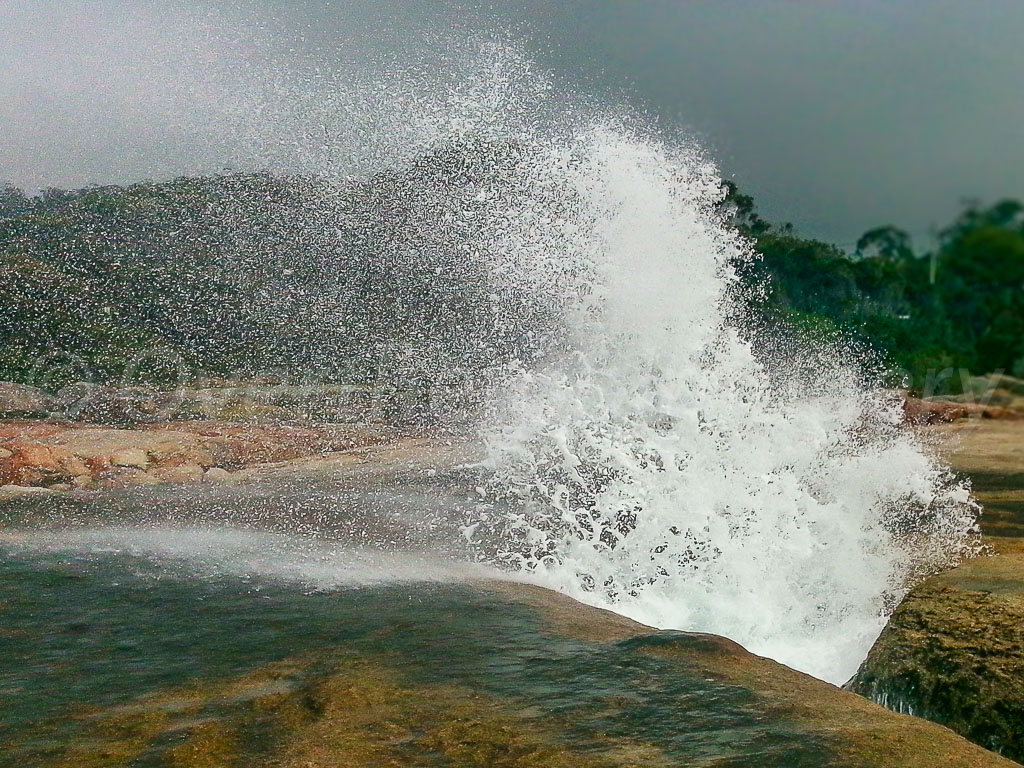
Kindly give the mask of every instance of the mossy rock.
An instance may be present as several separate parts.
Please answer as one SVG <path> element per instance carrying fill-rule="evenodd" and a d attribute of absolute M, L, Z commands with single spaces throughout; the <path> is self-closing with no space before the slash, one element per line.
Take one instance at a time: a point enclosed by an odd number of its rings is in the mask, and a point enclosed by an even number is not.
<path fill-rule="evenodd" d="M 1014 552 L 973 560 L 948 573 L 938 575 L 913 590 L 894 613 L 849 688 L 891 708 L 942 723 L 972 741 L 1019 761 L 1024 759 L 1024 561 L 1024 553 Z M 1002 542 L 1005 548 L 1013 549 L 1011 542 Z"/>
<path fill-rule="evenodd" d="M 23 763 L 55 767 L 169 766 L 173 768 L 326 768 L 448 766 L 459 768 L 602 768 L 614 766 L 698 766 L 772 768 L 960 766 L 974 768 L 1012 764 L 934 724 L 889 712 L 863 698 L 749 653 L 735 643 L 716 636 L 652 630 L 613 614 L 584 606 L 558 594 L 525 585 L 481 584 L 421 588 L 405 599 L 395 586 L 335 597 L 359 607 L 341 645 L 299 655 L 232 676 L 188 682 L 142 695 L 107 709 L 83 709 L 67 714 L 78 726 L 73 738 L 60 737 L 60 728 L 9 746 Z M 31 746 L 44 741 L 51 746 L 40 753 Z"/>

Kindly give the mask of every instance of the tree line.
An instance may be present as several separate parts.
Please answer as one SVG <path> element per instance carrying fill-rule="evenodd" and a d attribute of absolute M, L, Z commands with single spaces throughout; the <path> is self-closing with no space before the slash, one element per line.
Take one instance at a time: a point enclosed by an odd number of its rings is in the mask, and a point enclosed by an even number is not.
<path fill-rule="evenodd" d="M 417 218 L 472 206 L 464 181 L 475 174 L 512 173 L 518 149 L 507 146 L 443 148 L 406 168 L 340 186 L 319 178 L 234 174 L 68 191 L 51 189 L 30 197 L 12 186 L 0 190 L 0 379 L 41 383 L 55 389 L 75 377 L 101 381 L 120 378 L 142 350 L 161 351 L 132 373 L 142 381 L 198 374 L 244 377 L 269 372 L 317 371 L 321 380 L 373 380 L 418 369 L 472 369 L 543 354 L 536 332 L 550 310 L 525 291 L 509 286 L 497 297 L 483 269 L 442 233 L 418 224 Z M 911 389 L 926 389 L 930 372 L 957 367 L 979 374 L 1000 370 L 1024 377 L 1024 205 L 1010 199 L 988 206 L 969 204 L 926 250 L 917 249 L 906 232 L 889 225 L 866 231 L 851 254 L 832 244 L 800 237 L 790 225 L 775 225 L 761 217 L 752 198 L 728 183 L 720 214 L 750 239 L 759 257 L 738 266 L 747 302 L 766 324 L 804 334 L 844 338 L 874 351 L 890 370 L 905 372 Z M 56 353 L 75 360 L 53 376 L 39 368 Z M 957 387 L 957 376 L 943 385 Z"/>
<path fill-rule="evenodd" d="M 937 372 L 959 368 L 977 374 L 1000 371 L 1024 378 L 1024 205 L 1015 200 L 1003 200 L 992 205 L 968 204 L 927 249 L 917 249 L 906 232 L 890 225 L 873 228 L 860 237 L 852 254 L 832 244 L 799 237 L 789 225 L 776 226 L 761 218 L 752 199 L 729 182 L 722 212 L 751 239 L 760 258 L 741 267 L 743 281 L 764 290 L 753 292 L 758 310 L 771 321 L 797 328 L 811 334 L 841 336 L 876 352 L 888 369 L 901 375 L 910 389 L 956 391 L 962 378 L 934 379 Z"/>

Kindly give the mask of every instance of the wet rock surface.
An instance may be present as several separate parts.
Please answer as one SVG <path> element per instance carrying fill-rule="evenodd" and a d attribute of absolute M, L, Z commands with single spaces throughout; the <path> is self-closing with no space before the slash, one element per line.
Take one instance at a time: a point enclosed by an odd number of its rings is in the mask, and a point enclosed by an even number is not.
<path fill-rule="evenodd" d="M 942 428 L 948 459 L 954 467 L 972 477 L 975 493 L 985 507 L 982 524 L 991 555 L 971 560 L 947 573 L 937 574 L 913 590 L 896 611 L 848 688 L 898 711 L 908 712 L 942 723 L 977 743 L 1019 761 L 1024 759 L 1024 537 L 1024 467 L 1024 425 L 976 420 Z"/>
<path fill-rule="evenodd" d="M 393 441 L 402 436 L 398 430 L 381 425 L 328 424 L 290 425 L 263 425 L 200 421 L 163 423 L 131 429 L 97 427 L 67 422 L 15 421 L 0 421 L 0 486 L 42 487 L 60 490 L 127 487 L 135 485 L 199 482 L 211 468 L 217 470 L 210 479 L 226 477 L 219 472 L 231 473 L 255 467 L 267 467 L 298 459 L 328 456 Z"/>
<path fill-rule="evenodd" d="M 944 457 L 955 470 L 970 477 L 974 493 L 985 509 L 981 521 L 983 532 L 997 542 L 1004 538 L 1024 538 L 1024 424 L 973 419 L 968 421 L 937 427 L 935 433 L 944 446 Z"/>
<path fill-rule="evenodd" d="M 0 632 L 11 652 L 0 663 L 0 694 L 17 704 L 0 718 L 0 747 L 22 765 L 320 766 L 407 765 L 517 766 L 694 765 L 721 766 L 978 766 L 1011 764 L 932 723 L 892 713 L 863 698 L 755 656 L 725 638 L 652 630 L 537 588 L 517 584 L 393 585 L 318 593 L 245 579 L 134 578 L 144 569 L 118 546 L 118 562 L 98 576 L 75 558 L 61 556 L 43 571 L 5 553 Z M 363 503 L 392 509 L 396 500 L 379 492 L 398 483 L 405 499 L 422 484 L 423 499 L 437 498 L 438 467 L 463 467 L 474 459 L 471 445 L 456 440 L 422 437 L 381 425 L 255 425 L 226 422 L 161 423 L 126 430 L 80 424 L 9 421 L 0 425 L 0 471 L 30 485 L 1 487 L 0 532 L 12 522 L 104 519 L 122 525 L 210 523 L 211 508 L 232 525 L 272 526 L 279 508 L 314 534 L 378 541 L 386 537 L 364 528 Z M 963 423 L 940 428 L 961 434 L 959 466 L 993 481 L 978 488 L 989 509 L 988 534 L 1001 533 L 1000 557 L 977 560 L 918 588 L 897 612 L 855 684 L 861 693 L 947 724 L 975 741 L 1013 754 L 1021 723 L 1016 696 L 1020 656 L 1019 561 L 1011 557 L 1021 517 L 1013 506 L 993 503 L 1018 489 L 1015 422 L 983 422 L 989 431 L 967 432 Z M 339 495 L 310 502 L 311 480 L 353 490 L 352 521 L 338 522 Z M 418 538 L 389 535 L 400 546 L 417 545 Z M 930 690 L 929 709 L 910 697 Z M 992 563 L 1007 566 L 997 579 Z"/>
<path fill-rule="evenodd" d="M 897 710 L 914 714 L 946 725 L 975 742 L 1017 760 L 1024 759 L 1024 565 L 1024 552 L 999 554 L 989 559 L 972 561 L 949 573 L 936 576 L 910 593 L 891 619 L 849 688 Z"/>
<path fill-rule="evenodd" d="M 125 563 L 71 566 L 66 560 L 29 564 L 13 554 L 0 574 L 7 598 L 0 625 L 10 651 L 0 661 L 0 688 L 18 698 L 0 726 L 0 744 L 11 764 L 47 766 L 282 766 L 469 766 L 515 768 L 621 766 L 953 766 L 974 767 L 1012 765 L 937 725 L 890 712 L 850 693 L 748 653 L 731 641 L 708 635 L 656 631 L 532 586 L 483 582 L 459 584 L 392 584 L 320 593 L 255 582 L 129 578 Z"/>

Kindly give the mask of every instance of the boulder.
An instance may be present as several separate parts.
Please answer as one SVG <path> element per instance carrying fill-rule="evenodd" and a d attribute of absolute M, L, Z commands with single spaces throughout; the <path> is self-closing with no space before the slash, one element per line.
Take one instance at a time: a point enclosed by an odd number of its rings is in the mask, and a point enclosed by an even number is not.
<path fill-rule="evenodd" d="M 953 469 L 971 475 L 974 493 L 985 509 L 980 524 L 992 555 L 969 560 L 949 572 L 934 575 L 913 589 L 892 616 L 848 688 L 897 711 L 907 712 L 939 722 L 973 741 L 1019 761 L 1024 759 L 1024 592 L 1024 537 L 1024 501 L 1024 422 L 973 420 L 933 427 L 933 434 L 948 436 L 944 456 Z"/>
<path fill-rule="evenodd" d="M 128 467 L 141 469 L 145 469 L 150 463 L 149 458 L 146 451 L 140 448 L 125 448 L 109 455 L 109 464 L 118 467 Z"/>
<path fill-rule="evenodd" d="M 48 416 L 53 405 L 53 398 L 42 390 L 29 386 L 7 382 L 0 382 L 0 418 L 26 418 Z"/>
<path fill-rule="evenodd" d="M 935 576 L 913 590 L 892 616 L 848 688 L 892 709 L 939 722 L 976 743 L 1019 761 L 1024 760 L 1024 559 L 1024 552 L 974 559 L 948 573 Z"/>
<path fill-rule="evenodd" d="M 205 473 L 202 478 L 205 482 L 216 483 L 228 483 L 237 480 L 236 474 L 220 467 L 210 467 Z"/>
<path fill-rule="evenodd" d="M 38 444 L 28 444 L 18 448 L 12 457 L 12 466 L 16 470 L 26 467 L 32 467 L 47 472 L 59 472 L 62 461 L 71 458 L 71 454 L 58 446 Z"/>
<path fill-rule="evenodd" d="M 77 476 L 90 474 L 90 469 L 82 459 L 60 445 L 49 445 L 34 443 L 12 444 L 11 457 L 1 460 L 0 471 L 4 480 L 27 486 L 50 485 L 69 482 Z"/>
<path fill-rule="evenodd" d="M 194 463 L 186 463 L 177 465 L 163 466 L 159 466 L 149 470 L 148 474 L 162 483 L 184 483 L 200 481 L 204 479 L 204 470 L 202 466 Z"/>
<path fill-rule="evenodd" d="M 137 486 L 150 486 L 160 484 L 160 480 L 143 470 L 135 467 L 116 467 L 101 473 L 99 480 L 102 487 L 109 489 L 127 488 Z"/>

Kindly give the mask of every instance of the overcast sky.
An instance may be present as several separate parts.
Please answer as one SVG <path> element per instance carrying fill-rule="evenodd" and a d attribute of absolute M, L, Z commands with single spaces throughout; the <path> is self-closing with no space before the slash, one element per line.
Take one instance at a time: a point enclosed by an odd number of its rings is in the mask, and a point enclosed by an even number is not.
<path fill-rule="evenodd" d="M 356 85 L 382 68 L 430 70 L 451 42 L 494 29 L 525 41 L 533 57 L 567 89 L 610 101 L 629 100 L 668 131 L 697 137 L 728 176 L 753 193 L 771 219 L 791 221 L 804 233 L 847 244 L 870 226 L 893 222 L 921 236 L 952 218 L 964 198 L 1024 197 L 1024 3 L 1014 0 L 791 2 L 761 0 L 635 1 L 514 0 L 492 4 L 461 0 L 246 0 L 166 3 L 147 0 L 0 0 L 0 179 L 31 189 L 128 181 L 244 166 L 281 156 L 283 143 L 308 139 L 308 114 L 345 111 L 344 96 L 308 88 L 310 72 Z M 304 81 L 288 73 L 305 67 Z M 366 125 L 351 128 L 356 140 Z"/>

